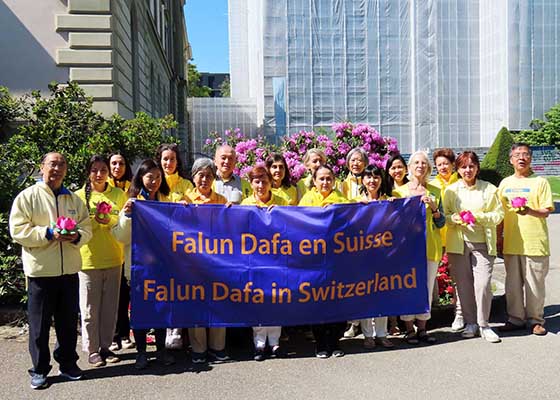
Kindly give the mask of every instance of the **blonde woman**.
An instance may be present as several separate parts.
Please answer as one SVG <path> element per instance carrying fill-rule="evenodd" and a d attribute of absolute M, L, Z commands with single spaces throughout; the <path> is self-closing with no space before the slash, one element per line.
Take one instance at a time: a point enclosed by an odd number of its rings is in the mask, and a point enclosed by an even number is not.
<path fill-rule="evenodd" d="M 406 197 L 419 196 L 426 207 L 426 235 L 427 257 L 427 280 L 428 304 L 431 309 L 433 290 L 438 264 L 442 256 L 442 250 L 441 237 L 439 231 L 445 224 L 445 218 L 442 205 L 440 189 L 428 183 L 432 168 L 426 152 L 418 151 L 411 155 L 408 165 L 408 173 L 409 182 L 395 189 L 393 194 L 398 197 Z M 401 316 L 401 320 L 405 322 L 407 331 L 404 339 L 410 344 L 416 345 L 421 341 L 428 343 L 434 343 L 435 339 L 426 332 L 426 324 L 431 316 L 430 311 L 422 314 Z M 416 321 L 417 331 L 413 328 Z"/>

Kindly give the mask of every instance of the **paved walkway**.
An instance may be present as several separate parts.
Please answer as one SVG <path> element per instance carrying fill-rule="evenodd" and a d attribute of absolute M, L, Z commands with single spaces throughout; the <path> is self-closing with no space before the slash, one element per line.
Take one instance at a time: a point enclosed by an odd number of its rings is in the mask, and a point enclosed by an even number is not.
<path fill-rule="evenodd" d="M 364 398 L 441 400 L 506 399 L 560 399 L 560 384 L 558 363 L 560 351 L 560 232 L 560 214 L 550 216 L 549 223 L 553 252 L 548 280 L 545 312 L 549 334 L 541 338 L 520 332 L 504 336 L 501 344 L 490 344 L 479 338 L 465 340 L 445 327 L 433 330 L 438 340 L 437 345 L 412 347 L 395 338 L 398 348 L 390 351 L 380 350 L 364 351 L 358 339 L 343 341 L 342 346 L 348 353 L 345 358 L 320 360 L 313 357 L 313 346 L 301 335 L 296 335 L 290 345 L 291 359 L 269 360 L 262 363 L 253 362 L 247 344 L 231 351 L 234 361 L 195 369 L 184 353 L 178 353 L 176 365 L 166 368 L 153 364 L 147 371 L 139 372 L 133 368 L 134 352 L 123 353 L 123 362 L 106 367 L 87 371 L 87 379 L 77 382 L 67 382 L 53 377 L 49 389 L 38 392 L 29 389 L 29 379 L 25 372 L 30 365 L 25 336 L 17 336 L 7 339 L 5 329 L 0 344 L 0 367 L 3 372 L 0 399 L 148 399 L 307 399 L 343 399 Z M 495 276 L 499 282 L 503 267 L 497 265 Z M 81 355 L 80 366 L 87 370 L 85 356 Z M 51 375 L 58 371 L 55 365 Z"/>

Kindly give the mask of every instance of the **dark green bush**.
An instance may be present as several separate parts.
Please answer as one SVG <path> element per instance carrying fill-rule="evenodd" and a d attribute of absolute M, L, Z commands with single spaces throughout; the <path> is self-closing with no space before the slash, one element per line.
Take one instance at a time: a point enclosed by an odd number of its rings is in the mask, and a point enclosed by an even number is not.
<path fill-rule="evenodd" d="M 509 155 L 511 147 L 514 142 L 511 134 L 506 127 L 502 127 L 498 133 L 491 147 L 481 163 L 480 178 L 498 186 L 502 179 L 514 173 L 513 168 L 509 161 Z"/>

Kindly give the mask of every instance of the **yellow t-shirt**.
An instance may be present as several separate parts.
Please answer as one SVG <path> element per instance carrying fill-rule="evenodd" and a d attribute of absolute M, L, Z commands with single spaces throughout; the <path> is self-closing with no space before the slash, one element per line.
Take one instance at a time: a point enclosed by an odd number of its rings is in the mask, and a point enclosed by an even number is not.
<path fill-rule="evenodd" d="M 445 191 L 448 186 L 458 181 L 459 179 L 457 172 L 453 172 L 448 180 L 443 179 L 439 174 L 431 181 L 428 183 L 440 189 L 441 197 L 443 203 L 445 196 Z M 447 226 L 440 229 L 440 233 L 442 241 L 442 246 L 446 248 L 446 242 Z"/>
<path fill-rule="evenodd" d="M 254 194 L 241 201 L 241 205 L 254 205 L 258 206 L 265 207 L 272 205 L 286 206 L 289 205 L 287 200 L 283 197 L 273 194 L 268 202 L 264 203 L 257 199 Z"/>
<path fill-rule="evenodd" d="M 170 175 L 166 175 L 166 181 L 169 187 L 171 192 L 178 194 L 182 197 L 186 196 L 188 192 L 194 188 L 192 183 L 188 180 L 179 176 L 178 172 L 174 172 L 176 173 Z"/>
<path fill-rule="evenodd" d="M 360 193 L 360 189 L 362 185 L 362 177 L 356 177 L 349 173 L 345 180 L 340 184 L 341 188 L 340 190 L 347 199 L 352 200 L 362 199 L 362 194 Z"/>
<path fill-rule="evenodd" d="M 83 270 L 102 269 L 121 266 L 124 261 L 123 245 L 114 238 L 111 229 L 118 221 L 118 216 L 120 211 L 128 199 L 127 195 L 120 189 L 107 184 L 106 190 L 102 193 L 92 191 L 89 201 L 89 213 L 92 226 L 93 235 L 91 240 L 86 244 L 80 248 Z M 94 218 L 96 211 L 96 205 L 103 201 L 109 203 L 112 207 L 110 215 L 110 222 L 107 224 L 99 224 Z M 86 204 L 85 188 L 82 188 L 75 193 Z"/>
<path fill-rule="evenodd" d="M 195 188 L 186 194 L 188 198 L 193 204 L 226 204 L 227 202 L 226 198 L 219 194 L 214 191 L 211 192 L 210 197 L 206 198 L 201 195 L 197 188 Z"/>
<path fill-rule="evenodd" d="M 518 178 L 512 175 L 502 180 L 499 186 L 498 192 L 505 211 L 504 224 L 504 254 L 534 256 L 549 256 L 550 252 L 547 222 L 545 218 L 539 218 L 528 215 L 519 215 L 510 207 L 511 200 L 516 197 L 523 197 L 527 199 L 527 206 L 533 209 L 545 209 L 554 210 L 554 205 L 550 185 L 546 179 L 535 175 L 522 178 Z"/>
<path fill-rule="evenodd" d="M 122 190 L 126 193 L 127 193 L 130 186 L 131 182 L 127 180 L 125 181 L 116 181 L 112 178 L 110 178 L 109 177 L 108 182 L 111 186 L 116 187 Z"/>
<path fill-rule="evenodd" d="M 426 204 L 426 235 L 427 259 L 431 261 L 440 261 L 443 254 L 440 230 L 434 223 L 431 208 Z M 441 194 L 440 189 L 428 183 L 426 188 L 427 194 L 434 197 L 436 204 L 440 205 L 441 201 Z M 408 183 L 393 190 L 393 195 L 400 198 L 411 197 L 408 184 Z"/>
<path fill-rule="evenodd" d="M 299 203 L 299 206 L 323 206 L 331 204 L 350 203 L 350 201 L 339 191 L 335 189 L 325 198 L 322 194 L 318 192 L 316 188 L 311 188 L 302 198 Z"/>
<path fill-rule="evenodd" d="M 287 200 L 288 205 L 297 205 L 299 200 L 298 197 L 298 188 L 292 185 L 287 188 L 283 186 L 281 186 L 278 188 L 273 188 L 271 189 L 272 193 Z"/>

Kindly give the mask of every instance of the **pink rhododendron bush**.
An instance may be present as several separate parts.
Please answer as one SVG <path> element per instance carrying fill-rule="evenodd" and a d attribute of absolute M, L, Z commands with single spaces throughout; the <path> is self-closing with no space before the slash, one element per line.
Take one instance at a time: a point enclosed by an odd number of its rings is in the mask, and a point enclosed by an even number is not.
<path fill-rule="evenodd" d="M 303 163 L 303 157 L 309 148 L 318 148 L 324 151 L 330 165 L 339 178 L 343 179 L 348 173 L 346 166 L 346 156 L 351 149 L 357 147 L 361 147 L 369 154 L 369 163 L 384 168 L 387 161 L 392 155 L 399 154 L 397 140 L 391 137 L 383 136 L 373 127 L 367 124 L 354 124 L 347 122 L 333 124 L 330 131 L 315 132 L 311 131 L 300 131 L 284 137 L 279 145 L 269 144 L 263 136 L 249 137 L 244 134 L 238 129 L 226 130 L 223 135 L 216 132 L 211 133 L 205 142 L 204 151 L 209 154 L 213 154 L 218 146 L 225 144 L 232 146 L 237 151 L 238 161 L 235 172 L 245 178 L 247 173 L 253 166 L 263 165 L 268 155 L 274 152 L 283 154 L 287 162 L 293 182 L 297 181 L 305 175 L 306 169 Z"/>

